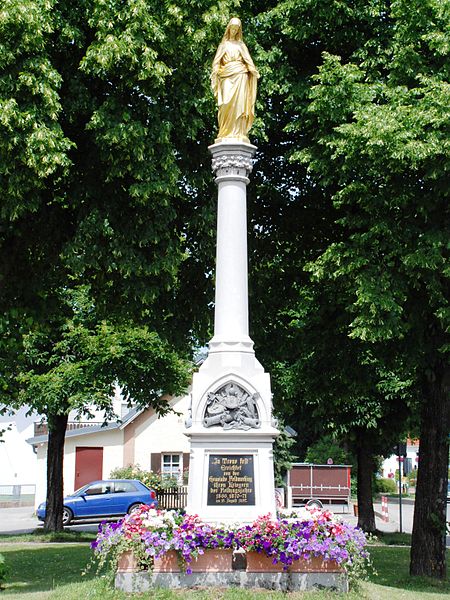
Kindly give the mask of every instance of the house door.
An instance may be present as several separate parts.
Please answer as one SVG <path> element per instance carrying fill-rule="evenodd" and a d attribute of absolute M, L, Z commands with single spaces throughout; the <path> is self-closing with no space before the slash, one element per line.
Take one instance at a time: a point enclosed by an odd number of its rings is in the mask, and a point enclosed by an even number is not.
<path fill-rule="evenodd" d="M 75 468 L 75 491 L 86 484 L 96 480 L 101 480 L 103 475 L 103 447 L 76 447 Z"/>

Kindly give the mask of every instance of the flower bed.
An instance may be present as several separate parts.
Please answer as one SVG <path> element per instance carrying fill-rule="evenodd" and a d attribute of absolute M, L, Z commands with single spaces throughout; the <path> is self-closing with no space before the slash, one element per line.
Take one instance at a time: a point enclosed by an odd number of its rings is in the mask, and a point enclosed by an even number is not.
<path fill-rule="evenodd" d="M 197 570 L 197 558 L 209 550 L 220 551 L 224 549 L 230 551 L 243 549 L 248 553 L 255 553 L 267 559 L 281 571 L 297 572 L 302 570 L 311 572 L 315 570 L 331 572 L 340 571 L 358 576 L 363 572 L 367 558 L 365 537 L 362 531 L 338 519 L 328 511 L 316 509 L 304 509 L 292 516 L 273 518 L 269 515 L 262 516 L 250 525 L 227 527 L 213 526 L 202 522 L 198 516 L 184 515 L 174 511 L 160 511 L 144 506 L 117 523 L 101 523 L 96 541 L 91 544 L 100 567 L 109 562 L 116 571 L 120 555 L 128 551 L 133 551 L 139 569 L 151 571 L 156 563 L 158 571 L 164 562 L 176 552 L 180 569 L 188 574 Z"/>
<path fill-rule="evenodd" d="M 337 520 L 332 513 L 315 508 L 305 508 L 292 518 L 280 518 L 274 521 L 269 514 L 258 518 L 253 524 L 242 527 L 236 533 L 236 540 L 239 546 L 246 550 L 264 554 L 272 560 L 273 564 L 281 564 L 284 570 L 288 570 L 295 561 L 316 558 L 320 558 L 324 561 L 332 561 L 347 568 L 351 567 L 354 561 L 364 560 L 366 556 L 365 547 L 367 541 L 363 532 L 347 523 Z"/>

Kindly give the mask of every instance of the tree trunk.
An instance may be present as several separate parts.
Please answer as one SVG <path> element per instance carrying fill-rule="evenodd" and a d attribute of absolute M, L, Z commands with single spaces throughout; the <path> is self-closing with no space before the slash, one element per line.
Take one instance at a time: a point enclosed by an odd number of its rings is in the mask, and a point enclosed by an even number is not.
<path fill-rule="evenodd" d="M 373 495 L 372 484 L 374 468 L 374 460 L 371 451 L 370 439 L 366 431 L 361 431 L 358 436 L 357 445 L 357 487 L 358 509 L 358 521 L 357 526 L 367 533 L 375 533 L 376 529 L 375 516 L 373 506 Z"/>
<path fill-rule="evenodd" d="M 48 432 L 47 475 L 46 515 L 44 525 L 44 530 L 55 532 L 63 530 L 63 467 L 65 435 L 67 426 L 68 414 L 62 415 L 48 415 Z"/>
<path fill-rule="evenodd" d="M 422 412 L 418 470 L 411 551 L 410 574 L 444 579 L 446 575 L 446 500 L 447 494 L 450 417 L 449 393 L 450 385 L 450 370 L 446 367 L 442 367 L 439 377 L 436 373 L 429 380 L 424 398 Z"/>

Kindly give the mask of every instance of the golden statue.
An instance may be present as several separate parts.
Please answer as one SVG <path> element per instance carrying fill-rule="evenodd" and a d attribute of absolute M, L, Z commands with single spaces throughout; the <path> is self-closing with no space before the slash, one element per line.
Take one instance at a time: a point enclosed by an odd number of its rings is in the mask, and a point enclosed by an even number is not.
<path fill-rule="evenodd" d="M 212 66 L 211 83 L 218 105 L 218 117 L 219 129 L 218 138 L 214 141 L 219 142 L 226 138 L 235 139 L 249 143 L 247 135 L 252 125 L 254 118 L 254 108 L 256 97 L 257 81 L 259 75 L 247 48 L 243 41 L 241 20 L 233 17 L 229 22 L 222 40 L 217 50 Z"/>

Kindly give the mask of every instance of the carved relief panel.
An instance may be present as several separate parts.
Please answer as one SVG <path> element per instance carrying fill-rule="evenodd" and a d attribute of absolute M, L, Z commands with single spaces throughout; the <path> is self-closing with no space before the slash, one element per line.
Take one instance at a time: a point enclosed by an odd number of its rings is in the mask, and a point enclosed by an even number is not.
<path fill-rule="evenodd" d="M 246 430 L 261 427 L 257 406 L 257 402 L 259 398 L 259 394 L 250 394 L 237 384 L 231 381 L 214 392 L 208 393 L 205 410 L 203 418 L 203 425 L 207 428 L 215 426 L 221 427 L 225 430 L 235 429 Z"/>

